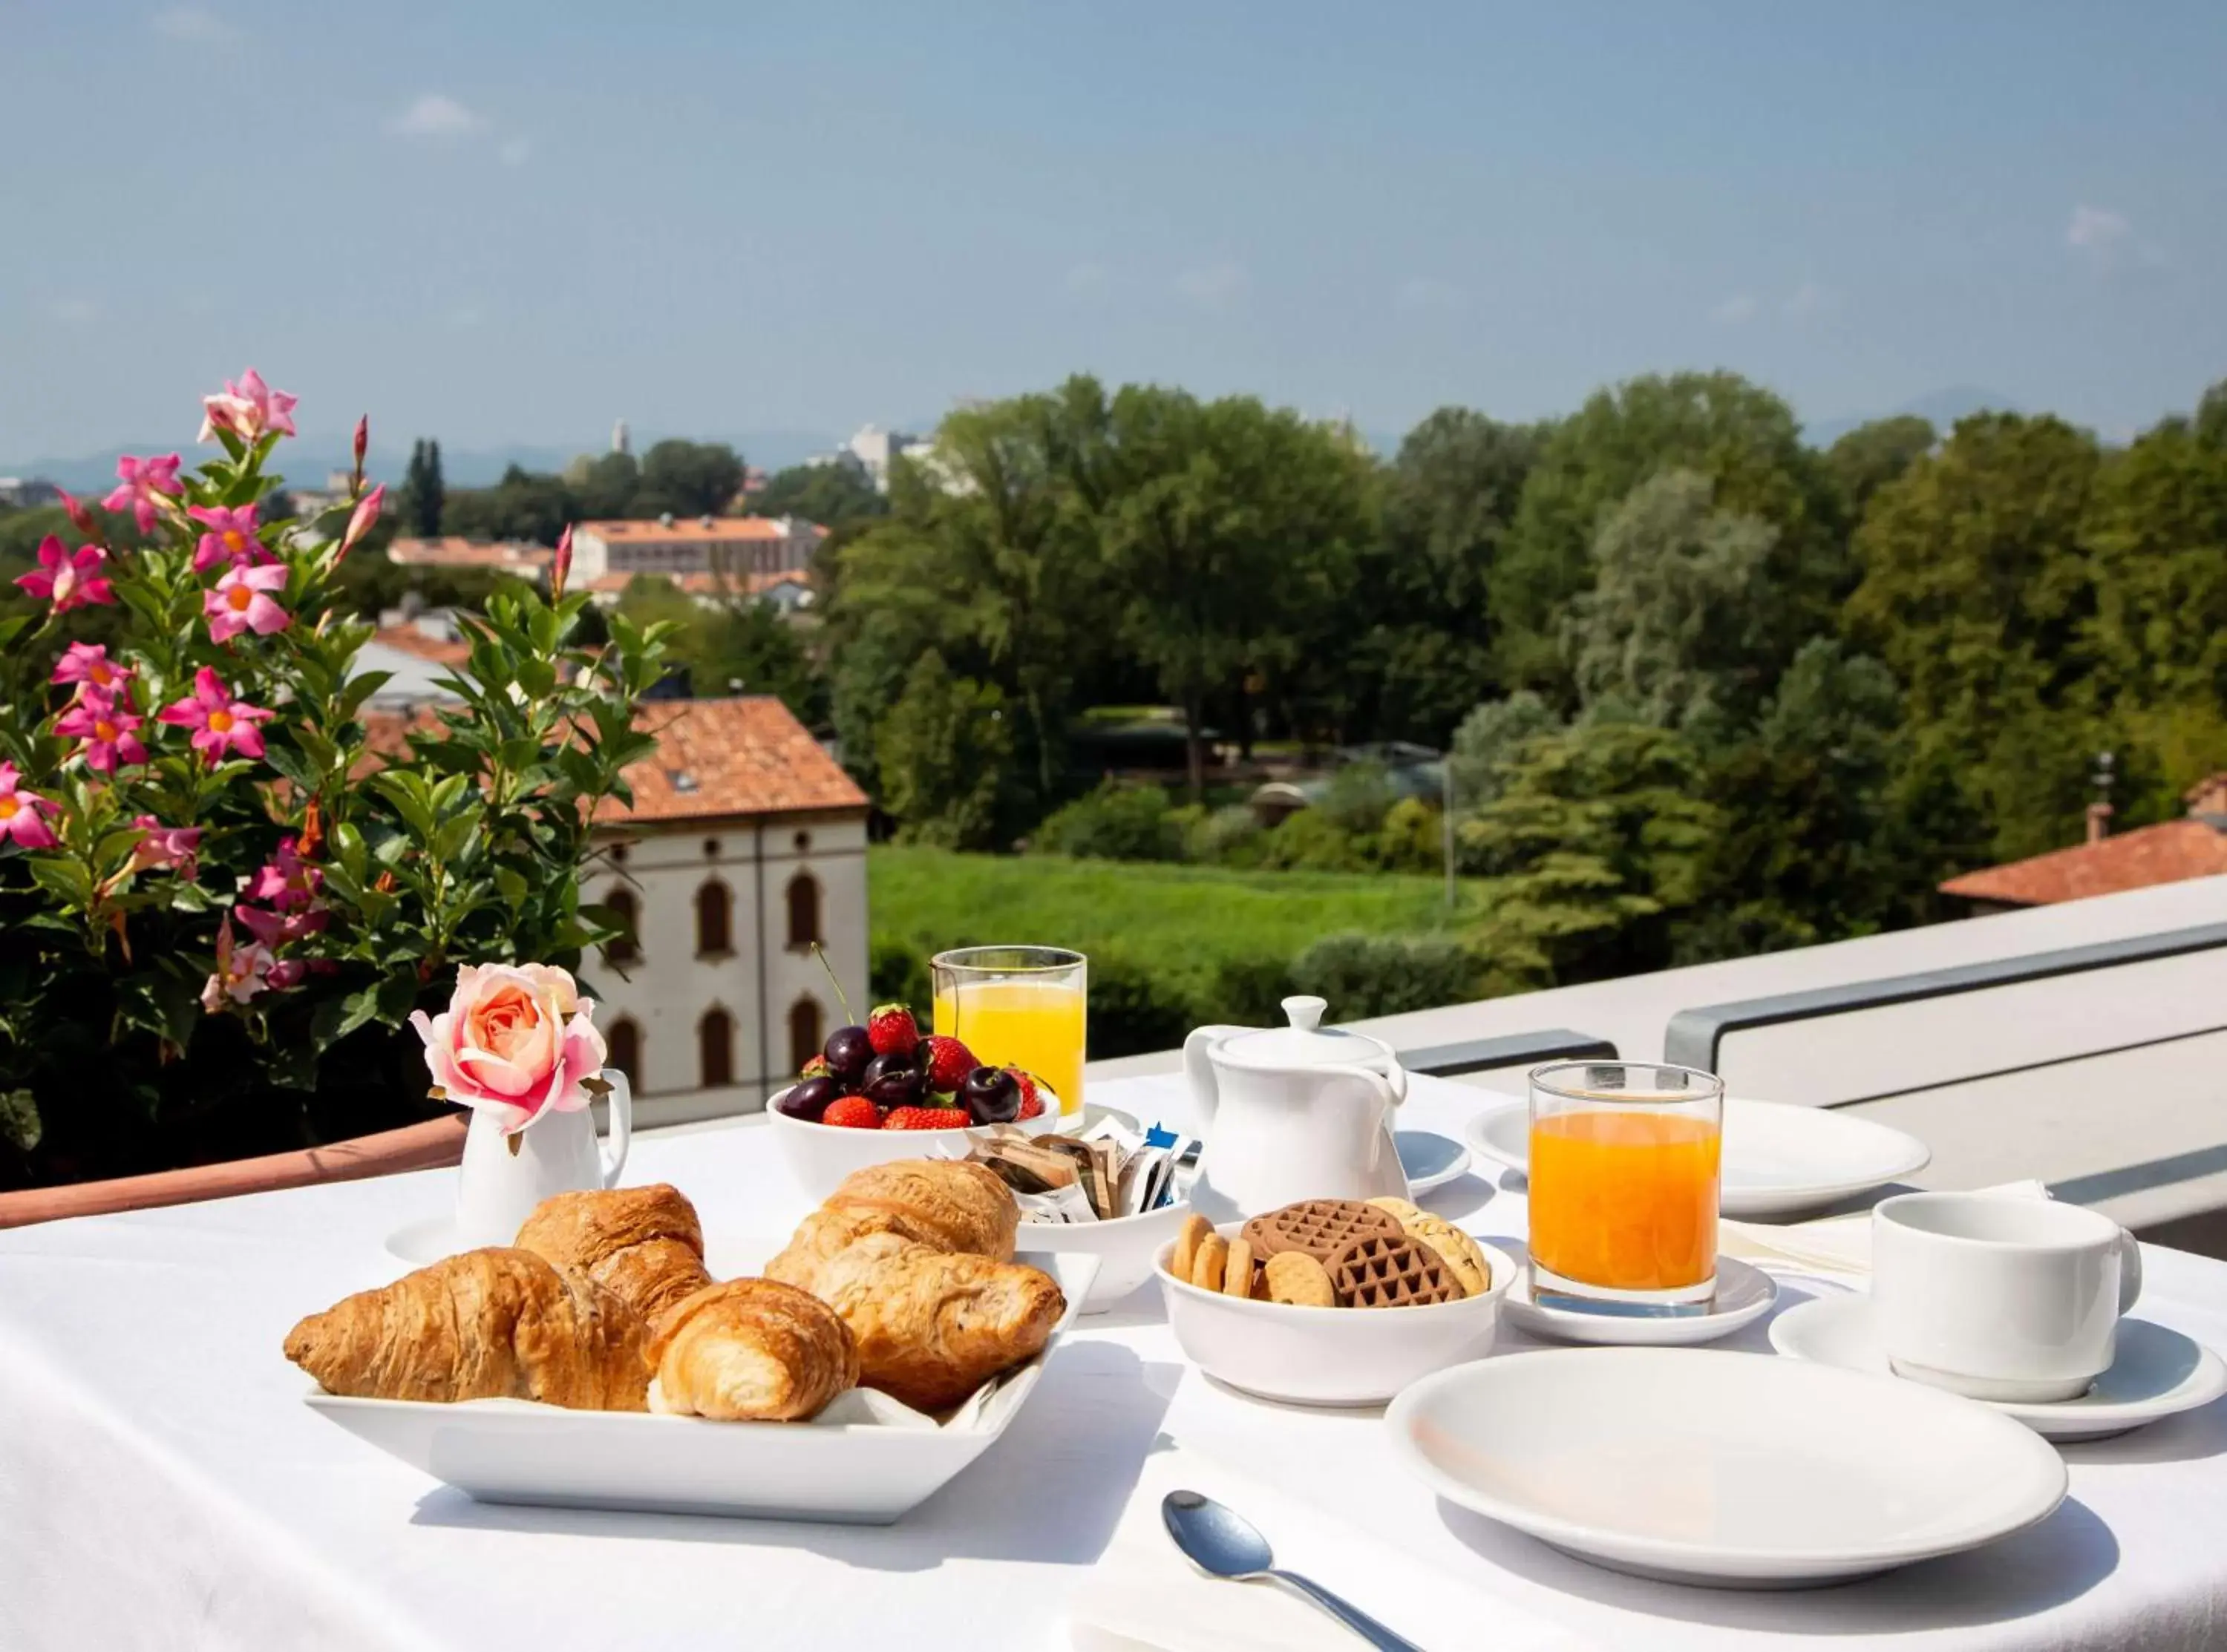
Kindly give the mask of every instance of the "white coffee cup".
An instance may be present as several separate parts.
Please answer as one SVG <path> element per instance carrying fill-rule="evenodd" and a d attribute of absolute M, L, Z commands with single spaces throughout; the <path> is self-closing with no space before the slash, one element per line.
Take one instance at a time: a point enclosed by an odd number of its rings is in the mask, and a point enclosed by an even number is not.
<path fill-rule="evenodd" d="M 1897 1375 L 1969 1397 L 2000 1401 L 2042 1402 L 2077 1398 L 2113 1364 L 2117 1320 L 2134 1304 L 2141 1288 L 2141 1253 L 2132 1236 L 2108 1216 L 2077 1205 L 1987 1193 L 1918 1192 L 1886 1198 L 1873 1209 L 1873 1298 L 1883 1344 Z"/>

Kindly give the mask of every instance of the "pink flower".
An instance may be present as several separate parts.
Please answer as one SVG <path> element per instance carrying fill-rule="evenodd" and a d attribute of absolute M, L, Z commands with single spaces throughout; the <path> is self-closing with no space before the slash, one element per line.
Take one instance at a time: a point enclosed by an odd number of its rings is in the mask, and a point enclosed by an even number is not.
<path fill-rule="evenodd" d="M 156 717 L 160 723 L 195 730 L 189 743 L 212 764 L 221 761 L 228 750 L 236 750 L 248 758 L 261 758 L 265 752 L 264 741 L 256 725 L 271 718 L 273 712 L 236 699 L 211 667 L 204 667 L 196 673 L 194 693 L 167 706 Z"/>
<path fill-rule="evenodd" d="M 322 887 L 322 873 L 298 858 L 297 837 L 290 835 L 280 840 L 273 859 L 241 882 L 244 898 L 265 903 L 284 913 L 306 907 Z"/>
<path fill-rule="evenodd" d="M 104 508 L 112 511 L 131 509 L 140 533 L 152 532 L 158 517 L 157 499 L 176 499 L 183 494 L 177 476 L 182 456 L 175 452 L 166 456 L 141 458 L 127 456 L 118 456 L 116 469 L 120 484 L 103 500 Z"/>
<path fill-rule="evenodd" d="M 69 645 L 49 679 L 54 684 L 82 684 L 81 692 L 112 695 L 136 675 L 136 668 L 110 661 L 105 646 L 80 642 Z"/>
<path fill-rule="evenodd" d="M 185 882 L 194 882 L 197 876 L 197 853 L 203 829 L 197 827 L 164 827 L 153 814 L 143 813 L 133 821 L 143 834 L 133 852 L 133 870 L 174 869 Z"/>
<path fill-rule="evenodd" d="M 258 537 L 259 507 L 252 504 L 242 507 L 195 507 L 187 513 L 208 529 L 200 536 L 192 565 L 195 573 L 203 573 L 226 561 L 236 566 L 269 561 L 268 552 Z"/>
<path fill-rule="evenodd" d="M 66 553 L 60 538 L 49 534 L 41 542 L 36 553 L 41 569 L 18 577 L 14 583 L 35 596 L 51 599 L 55 615 L 82 606 L 112 604 L 116 601 L 109 580 L 96 576 L 105 559 L 105 552 L 97 545 L 84 545 L 74 553 Z"/>
<path fill-rule="evenodd" d="M 252 907 L 236 906 L 233 915 L 253 934 L 257 940 L 275 949 L 278 946 L 323 930 L 329 920 L 329 914 L 322 910 L 309 910 L 284 915 Z"/>
<path fill-rule="evenodd" d="M 592 1024 L 593 1003 L 579 997 L 571 977 L 562 969 L 539 965 L 463 966 L 448 1011 L 430 1020 L 422 1010 L 411 1017 L 426 1047 L 426 1059 L 437 1094 L 451 1101 L 492 1109 L 503 1133 L 514 1133 L 547 1111 L 574 1112 L 586 1107 L 590 1098 L 582 1081 L 599 1073 L 607 1059 L 604 1042 Z"/>
<path fill-rule="evenodd" d="M 568 523 L 561 532 L 555 551 L 551 571 L 551 594 L 552 601 L 562 597 L 573 561 L 572 526 Z"/>
<path fill-rule="evenodd" d="M 267 431 L 289 435 L 297 434 L 291 413 L 299 398 L 270 388 L 252 367 L 237 383 L 227 381 L 223 393 L 203 398 L 205 418 L 197 439 L 207 442 L 220 431 L 228 431 L 251 444 Z"/>
<path fill-rule="evenodd" d="M 11 762 L 0 761 L 0 839 L 11 839 L 26 851 L 53 848 L 57 840 L 43 818 L 57 812 L 59 807 L 51 800 L 20 788 L 18 771 Z"/>
<path fill-rule="evenodd" d="M 146 762 L 147 751 L 135 732 L 143 721 L 124 704 L 97 690 L 81 690 L 80 698 L 55 724 L 55 733 L 83 741 L 79 752 L 92 770 L 112 775 L 121 765 L 137 765 Z"/>
<path fill-rule="evenodd" d="M 284 590 L 290 573 L 285 566 L 277 564 L 257 567 L 236 566 L 228 571 L 204 596 L 204 610 L 213 641 L 223 643 L 247 628 L 262 636 L 288 628 L 292 617 L 268 592 Z"/>
<path fill-rule="evenodd" d="M 298 985 L 309 971 L 310 964 L 301 959 L 279 960 L 271 963 L 265 973 L 265 983 L 271 989 L 279 991 L 288 990 Z"/>
<path fill-rule="evenodd" d="M 376 486 L 358 502 L 352 513 L 334 561 L 335 567 L 361 539 L 378 520 L 383 503 L 385 487 L 382 483 Z"/>
<path fill-rule="evenodd" d="M 273 962 L 269 949 L 259 943 L 236 946 L 229 912 L 220 924 L 216 943 L 216 969 L 206 980 L 200 1000 L 207 1012 L 214 1014 L 223 1009 L 227 1002 L 244 1004 L 265 989 Z"/>
<path fill-rule="evenodd" d="M 56 491 L 63 504 L 67 519 L 76 532 L 88 540 L 99 538 L 100 529 L 84 503 L 67 490 L 57 488 Z"/>

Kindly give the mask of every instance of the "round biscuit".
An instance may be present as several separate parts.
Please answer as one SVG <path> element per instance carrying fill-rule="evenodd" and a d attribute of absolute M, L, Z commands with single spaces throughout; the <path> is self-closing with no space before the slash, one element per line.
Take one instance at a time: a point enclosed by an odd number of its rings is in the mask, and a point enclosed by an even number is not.
<path fill-rule="evenodd" d="M 1219 1234 L 1209 1233 L 1200 1243 L 1194 1260 L 1190 1283 L 1199 1288 L 1217 1292 L 1222 1290 L 1226 1265 L 1229 1251 L 1228 1242 Z"/>
<path fill-rule="evenodd" d="M 1169 1260 L 1168 1270 L 1174 1277 L 1186 1281 L 1190 1279 L 1200 1243 L 1213 1232 L 1210 1224 L 1196 1211 L 1187 1214 L 1180 1228 Z"/>
<path fill-rule="evenodd" d="M 1317 1259 L 1303 1252 L 1283 1252 L 1269 1257 L 1265 1270 L 1271 1301 L 1289 1304 L 1328 1307 L 1336 1305 L 1337 1298 L 1329 1272 Z"/>
<path fill-rule="evenodd" d="M 1229 1241 L 1222 1289 L 1225 1294 L 1235 1297 L 1246 1297 L 1251 1293 L 1254 1272 L 1254 1264 L 1249 1242 L 1241 1236 Z"/>

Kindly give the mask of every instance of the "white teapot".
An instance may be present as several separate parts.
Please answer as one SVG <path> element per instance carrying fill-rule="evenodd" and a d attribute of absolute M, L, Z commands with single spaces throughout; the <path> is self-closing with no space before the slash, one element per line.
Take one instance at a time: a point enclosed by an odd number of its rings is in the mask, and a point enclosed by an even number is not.
<path fill-rule="evenodd" d="M 1281 1000 L 1290 1025 L 1266 1030 L 1209 1025 L 1192 1030 L 1184 1045 L 1185 1068 L 1193 1100 L 1209 1132 L 1192 1203 L 1212 1221 L 1229 1221 L 1309 1198 L 1408 1197 L 1409 1190 L 1393 1136 L 1394 1110 L 1407 1094 L 1407 1076 L 1391 1047 L 1363 1034 L 1318 1025 L 1328 1005 L 1320 997 L 1298 996 Z"/>

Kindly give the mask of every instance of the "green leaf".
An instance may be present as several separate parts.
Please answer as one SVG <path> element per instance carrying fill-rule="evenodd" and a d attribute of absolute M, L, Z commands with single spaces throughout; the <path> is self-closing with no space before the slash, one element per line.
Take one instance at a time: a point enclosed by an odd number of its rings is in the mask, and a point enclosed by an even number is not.
<path fill-rule="evenodd" d="M 28 1153 L 36 1148 L 42 1136 L 42 1121 L 32 1091 L 21 1088 L 0 1094 L 0 1136 L 11 1143 L 19 1151 Z"/>

